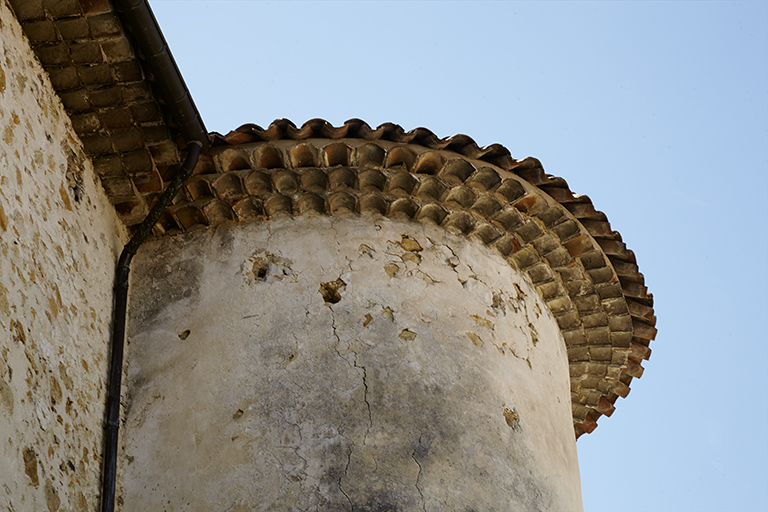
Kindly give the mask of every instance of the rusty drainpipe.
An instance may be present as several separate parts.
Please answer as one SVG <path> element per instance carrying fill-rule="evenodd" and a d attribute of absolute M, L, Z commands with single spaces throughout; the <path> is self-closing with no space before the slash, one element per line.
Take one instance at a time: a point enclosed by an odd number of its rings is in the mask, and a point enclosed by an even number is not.
<path fill-rule="evenodd" d="M 116 268 L 114 309 L 109 381 L 106 412 L 101 501 L 101 512 L 113 512 L 115 504 L 117 462 L 120 415 L 121 383 L 122 378 L 130 263 L 138 248 L 151 232 L 154 226 L 193 171 L 200 155 L 209 149 L 209 139 L 202 121 L 152 12 L 146 0 L 112 0 L 123 24 L 132 35 L 144 61 L 145 68 L 151 73 L 170 112 L 187 145 L 187 156 L 182 166 L 122 251 Z"/>

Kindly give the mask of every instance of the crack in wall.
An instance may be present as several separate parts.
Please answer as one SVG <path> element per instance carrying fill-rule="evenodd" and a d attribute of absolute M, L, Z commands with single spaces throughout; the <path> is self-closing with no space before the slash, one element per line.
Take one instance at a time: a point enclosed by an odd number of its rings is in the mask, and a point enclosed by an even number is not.
<path fill-rule="evenodd" d="M 309 466 L 307 459 L 300 454 L 299 451 L 301 448 L 300 446 L 294 448 L 294 452 L 297 457 L 303 461 L 304 467 L 300 470 L 300 475 L 302 483 L 301 484 L 301 488 L 304 489 L 305 487 L 303 482 L 307 479 L 307 475 L 306 471 Z"/>
<path fill-rule="evenodd" d="M 269 454 L 273 458 L 278 462 L 278 467 L 280 472 L 283 476 L 282 481 L 278 490 L 278 492 L 282 494 L 283 488 L 287 485 L 288 481 L 287 475 L 284 469 L 284 464 L 280 458 L 273 451 Z M 280 446 L 273 446 L 273 448 L 280 448 Z"/>
<path fill-rule="evenodd" d="M 299 450 L 304 441 L 301 426 L 299 423 L 292 422 L 283 416 L 287 423 L 295 427 L 299 436 L 299 441 L 297 446 L 292 449 Z M 306 465 L 305 467 L 308 467 L 308 464 L 305 458 L 300 455 L 301 454 L 296 453 L 296 455 L 304 461 Z"/>
<path fill-rule="evenodd" d="M 354 507 L 350 498 L 348 494 L 344 491 L 342 483 L 342 479 L 346 476 L 351 462 L 352 446 L 354 446 L 354 442 L 351 440 L 349 440 L 352 445 L 348 449 L 346 466 L 345 466 L 343 474 L 339 475 L 338 484 L 339 491 L 344 495 L 348 502 L 351 510 L 354 510 Z"/>
<path fill-rule="evenodd" d="M 354 351 L 351 347 L 347 347 L 349 351 L 354 355 L 354 359 L 351 364 L 348 359 L 343 356 L 339 350 L 339 345 L 341 341 L 336 329 L 335 317 L 335 313 L 332 306 L 328 306 L 331 314 L 333 336 L 337 340 L 333 347 L 338 356 L 345 361 L 352 367 L 357 369 L 362 370 L 362 379 L 364 391 L 364 403 L 365 403 L 368 415 L 368 425 L 364 434 L 363 444 L 366 444 L 368 435 L 372 427 L 372 412 L 370 403 L 368 400 L 368 394 L 369 390 L 367 380 L 367 369 L 363 366 L 358 365 L 357 361 L 358 357 L 358 353 Z"/>
<path fill-rule="evenodd" d="M 515 282 L 514 286 L 516 297 L 509 297 L 505 302 L 502 291 L 498 291 L 489 285 L 479 277 L 469 262 L 462 262 L 470 270 L 466 280 L 461 279 L 458 267 L 462 263 L 451 247 L 445 244 L 436 243 L 428 237 L 427 238 L 432 244 L 431 250 L 443 251 L 443 260 L 456 275 L 463 288 L 467 289 L 470 278 L 487 287 L 492 293 L 492 302 L 490 306 L 494 313 L 506 316 L 506 307 L 507 303 L 516 314 L 522 309 L 526 318 L 528 317 L 527 303 L 524 299 L 526 295 Z M 500 347 L 493 341 L 490 341 L 500 353 L 504 354 L 506 349 L 516 358 L 524 360 L 532 370 L 532 364 L 529 356 L 523 357 L 517 354 L 511 346 L 504 342 Z M 523 326 L 517 326 L 523 334 L 530 338 L 533 348 L 538 342 L 538 333 L 529 320 L 527 332 Z M 450 257 L 445 257 L 445 252 L 450 253 Z M 537 311 L 539 308 L 538 303 L 536 303 Z M 472 339 L 470 333 L 466 333 Z"/>
<path fill-rule="evenodd" d="M 274 459 L 278 461 L 283 478 L 283 482 L 280 487 L 280 493 L 288 485 L 292 482 L 298 482 L 302 490 L 306 488 L 304 484 L 308 478 L 307 471 L 309 464 L 306 458 L 299 453 L 303 443 L 303 436 L 300 424 L 290 421 L 283 413 L 282 418 L 287 424 L 296 428 L 299 438 L 298 442 L 295 446 L 273 445 L 273 448 L 279 450 L 286 450 L 286 452 L 292 452 L 302 462 L 302 466 L 298 467 L 294 461 L 289 464 L 293 467 L 286 469 L 286 463 L 281 460 L 274 451 L 270 454 Z"/>
<path fill-rule="evenodd" d="M 354 270 L 352 266 L 353 262 L 354 261 L 349 258 L 350 257 L 344 256 L 345 262 L 346 260 L 348 270 L 347 274 L 350 274 L 355 271 Z"/>
<path fill-rule="evenodd" d="M 335 319 L 335 315 L 332 307 L 330 305 L 329 308 L 331 314 L 332 326 L 331 324 L 332 330 L 332 334 L 335 339 L 335 343 L 333 343 L 332 347 L 339 357 L 343 360 L 348 363 L 348 360 L 343 356 L 339 350 L 339 345 L 341 341 L 336 329 Z"/>
<path fill-rule="evenodd" d="M 412 458 L 419 468 L 416 479 L 415 486 L 421 498 L 423 511 L 426 512 L 426 504 L 423 492 L 419 485 L 420 478 L 422 471 L 422 466 L 416 458 L 415 454 L 417 454 L 415 448 L 411 454 Z M 422 435 L 420 435 L 419 440 L 419 446 L 422 442 Z"/>
<path fill-rule="evenodd" d="M 358 365 L 357 361 L 358 353 L 353 350 L 350 346 L 346 347 L 348 351 L 354 354 L 354 359 L 350 362 L 348 358 L 344 357 L 339 349 L 341 342 L 340 336 L 338 335 L 336 323 L 335 312 L 332 305 L 328 305 L 331 316 L 331 324 L 333 336 L 336 340 L 332 347 L 338 356 L 353 368 L 361 370 L 364 394 L 363 398 L 365 403 L 368 415 L 368 424 L 363 437 L 363 444 L 367 442 L 367 437 L 372 427 L 372 413 L 370 403 L 368 400 L 368 394 L 369 390 L 367 380 L 367 369 L 363 366 Z M 355 510 L 350 497 L 344 490 L 342 481 L 347 475 L 355 442 L 347 437 L 342 435 L 350 444 L 347 454 L 347 461 L 343 473 L 339 475 L 337 483 L 339 490 L 348 501 L 351 509 Z"/>
<path fill-rule="evenodd" d="M 365 432 L 363 441 L 363 445 L 365 445 L 367 441 L 367 437 L 372 427 L 372 415 L 371 408 L 370 404 L 368 400 L 368 393 L 369 391 L 367 381 L 367 371 L 365 367 L 357 365 L 357 352 L 351 351 L 355 354 L 355 358 L 353 362 L 353 367 L 362 369 L 363 375 L 362 377 L 364 389 L 364 401 L 366 405 L 368 414 L 368 426 Z"/>
<path fill-rule="evenodd" d="M 294 347 L 288 355 L 284 357 L 282 362 L 279 367 L 290 374 L 292 373 L 288 368 L 291 363 L 296 359 L 300 352 L 300 343 L 297 335 L 293 332 L 290 333 L 294 341 Z M 298 389 L 301 386 L 291 377 L 291 381 Z"/>
<path fill-rule="evenodd" d="M 477 276 L 477 272 L 473 269 L 472 265 L 468 262 L 465 263 L 471 273 L 469 277 L 471 277 L 486 286 L 489 286 Z"/>
<path fill-rule="evenodd" d="M 447 251 L 452 256 L 448 257 L 443 256 L 443 262 L 447 264 L 456 275 L 459 282 L 462 286 L 465 286 L 467 281 L 463 281 L 460 276 L 459 272 L 457 268 L 462 262 L 451 247 L 445 244 L 438 244 L 428 237 L 427 238 L 432 245 L 431 249 L 437 252 L 440 251 Z M 473 271 L 467 263 L 467 267 L 473 272 Z"/>

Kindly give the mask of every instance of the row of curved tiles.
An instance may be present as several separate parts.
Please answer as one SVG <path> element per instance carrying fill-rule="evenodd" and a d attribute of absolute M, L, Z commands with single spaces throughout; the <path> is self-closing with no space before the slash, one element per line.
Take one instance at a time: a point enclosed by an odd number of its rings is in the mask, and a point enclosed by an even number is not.
<path fill-rule="evenodd" d="M 632 252 L 628 250 L 603 213 L 595 210 L 588 197 L 573 194 L 563 179 L 546 175 L 537 159 L 514 160 L 501 145 L 480 148 L 467 136 L 439 139 L 425 128 L 404 132 L 399 126 L 388 124 L 373 130 L 361 121 L 351 120 L 338 129 L 321 120 L 312 120 L 300 128 L 282 119 L 265 130 L 249 124 L 225 136 L 213 134 L 214 148 L 200 160 L 193 175 L 159 223 L 158 233 L 170 234 L 231 221 L 260 221 L 278 215 L 358 213 L 380 215 L 438 225 L 456 234 L 467 236 L 498 251 L 515 267 L 528 275 L 556 318 L 567 345 L 570 365 L 574 428 L 577 436 L 594 430 L 598 417 L 612 414 L 618 396 L 627 397 L 631 380 L 642 375 L 641 361 L 650 357 L 649 343 L 656 335 L 652 296 L 648 293 Z"/>

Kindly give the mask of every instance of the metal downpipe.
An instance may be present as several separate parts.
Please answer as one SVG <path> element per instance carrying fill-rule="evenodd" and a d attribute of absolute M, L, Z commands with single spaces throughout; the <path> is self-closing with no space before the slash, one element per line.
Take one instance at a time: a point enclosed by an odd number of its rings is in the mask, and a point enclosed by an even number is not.
<path fill-rule="evenodd" d="M 113 330 L 106 415 L 105 430 L 105 440 L 102 475 L 101 512 L 113 512 L 115 507 L 116 473 L 119 433 L 121 390 L 127 309 L 130 263 L 140 245 L 150 234 L 154 226 L 193 171 L 203 148 L 203 143 L 193 139 L 187 146 L 188 154 L 183 164 L 150 212 L 123 249 L 116 268 Z"/>
<path fill-rule="evenodd" d="M 113 0 L 113 4 L 124 26 L 133 38 L 133 47 L 138 49 L 144 60 L 142 65 L 157 85 L 172 120 L 186 142 L 188 152 L 183 165 L 122 251 L 116 269 L 113 325 L 107 401 L 102 475 L 101 512 L 113 512 L 115 507 L 116 473 L 119 432 L 121 387 L 125 337 L 130 263 L 138 248 L 151 232 L 154 226 L 193 171 L 200 155 L 209 149 L 209 140 L 207 132 L 147 0 Z"/>

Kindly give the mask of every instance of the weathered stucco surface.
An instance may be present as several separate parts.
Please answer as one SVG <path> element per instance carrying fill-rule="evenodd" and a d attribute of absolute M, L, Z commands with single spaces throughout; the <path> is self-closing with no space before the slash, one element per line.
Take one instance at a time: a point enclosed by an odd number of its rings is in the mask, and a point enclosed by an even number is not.
<path fill-rule="evenodd" d="M 555 320 L 528 280 L 490 249 L 436 227 L 371 216 L 306 216 L 246 224 L 226 225 L 150 242 L 141 248 L 132 271 L 126 414 L 121 474 L 123 510 L 431 510 L 580 510 L 581 497 L 570 401 L 568 362 L 563 338 Z"/>
<path fill-rule="evenodd" d="M 109 334 L 115 254 L 122 244 L 123 230 L 101 188 L 62 107 L 28 45 L 15 18 L 4 2 L 0 4 L 0 188 L 0 509 L 18 511 L 95 510 L 98 502 L 106 358 Z"/>

